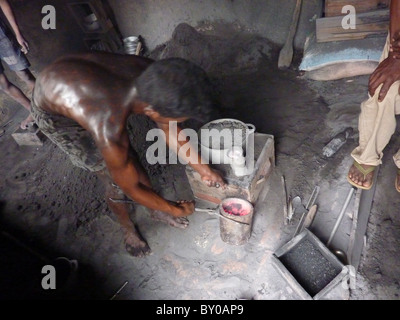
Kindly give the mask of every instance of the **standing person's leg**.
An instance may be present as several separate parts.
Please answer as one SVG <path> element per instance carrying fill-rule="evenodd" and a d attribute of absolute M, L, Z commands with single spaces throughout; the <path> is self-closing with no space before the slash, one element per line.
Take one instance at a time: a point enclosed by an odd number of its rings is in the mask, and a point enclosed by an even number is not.
<path fill-rule="evenodd" d="M 28 93 L 28 97 L 31 97 L 34 87 L 35 83 L 35 78 L 34 76 L 28 68 L 20 71 L 16 71 L 17 76 L 23 81 L 24 81 L 27 86 L 29 91 Z"/>
<path fill-rule="evenodd" d="M 35 78 L 28 69 L 30 65 L 28 61 L 16 42 L 6 37 L 0 40 L 0 57 L 3 62 L 7 64 L 11 71 L 15 72 L 27 85 L 29 91 L 32 92 L 34 86 Z M 1 65 L 0 89 L 20 104 L 29 111 L 31 110 L 30 99 L 17 87 L 8 80 L 4 73 L 3 67 Z M 30 114 L 21 124 L 21 129 L 26 129 L 29 123 L 33 123 L 33 119 Z"/>
<path fill-rule="evenodd" d="M 395 187 L 398 192 L 400 192 L 400 148 L 397 153 L 393 156 L 393 159 L 397 168 L 397 172 L 395 182 Z M 400 95 L 397 95 L 396 102 L 396 114 L 400 114 Z"/>
<path fill-rule="evenodd" d="M 19 103 L 26 109 L 30 112 L 31 108 L 30 103 L 30 101 L 20 89 L 10 82 L 7 78 L 4 73 L 0 73 L 0 90 L 1 90 L 9 96 Z M 33 122 L 33 118 L 30 114 L 21 124 L 20 126 L 22 129 L 26 129 L 29 123 Z"/>

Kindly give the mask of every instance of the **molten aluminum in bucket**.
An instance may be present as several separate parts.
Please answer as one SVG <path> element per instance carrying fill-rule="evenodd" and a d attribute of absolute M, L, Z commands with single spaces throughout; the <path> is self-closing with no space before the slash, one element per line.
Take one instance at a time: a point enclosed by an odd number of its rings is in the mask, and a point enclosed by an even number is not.
<path fill-rule="evenodd" d="M 250 238 L 251 234 L 252 225 L 252 221 L 254 209 L 251 203 L 243 199 L 237 198 L 227 198 L 221 202 L 219 207 L 220 213 L 224 218 L 220 217 L 220 233 L 221 239 L 225 242 L 229 244 L 236 245 L 242 245 L 248 242 Z"/>

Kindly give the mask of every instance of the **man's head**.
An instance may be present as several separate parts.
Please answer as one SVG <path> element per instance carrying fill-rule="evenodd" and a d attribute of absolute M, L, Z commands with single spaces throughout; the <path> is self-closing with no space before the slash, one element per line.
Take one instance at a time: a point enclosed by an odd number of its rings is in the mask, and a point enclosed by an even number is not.
<path fill-rule="evenodd" d="M 214 91 L 212 85 L 203 69 L 188 61 L 180 58 L 171 58 L 157 61 L 151 64 L 139 77 L 136 84 L 139 100 L 150 105 L 144 109 L 144 113 L 156 122 L 165 123 L 172 120 L 180 122 L 190 118 L 202 121 L 208 121 L 211 114 L 216 106 Z"/>

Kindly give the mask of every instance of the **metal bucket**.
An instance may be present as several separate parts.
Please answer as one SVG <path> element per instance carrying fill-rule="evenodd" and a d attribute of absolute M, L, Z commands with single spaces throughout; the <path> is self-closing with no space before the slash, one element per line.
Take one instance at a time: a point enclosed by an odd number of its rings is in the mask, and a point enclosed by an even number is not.
<path fill-rule="evenodd" d="M 220 216 L 220 235 L 222 240 L 227 243 L 233 245 L 242 245 L 248 242 L 251 236 L 253 215 L 254 209 L 252 204 L 244 199 L 236 198 L 226 198 L 219 205 Z"/>
<path fill-rule="evenodd" d="M 201 138 L 200 141 L 201 153 L 204 158 L 209 160 L 209 163 L 218 164 L 229 164 L 232 162 L 227 153 L 234 147 L 246 148 L 249 135 L 254 133 L 256 129 L 253 124 L 245 123 L 235 119 L 225 118 L 212 121 L 204 125 L 199 129 L 198 133 Z M 231 132 L 227 135 L 232 139 L 227 139 L 232 143 L 226 146 L 226 142 L 223 138 L 221 142 L 221 135 L 225 129 Z M 230 125 L 237 127 L 233 129 L 228 126 Z"/>

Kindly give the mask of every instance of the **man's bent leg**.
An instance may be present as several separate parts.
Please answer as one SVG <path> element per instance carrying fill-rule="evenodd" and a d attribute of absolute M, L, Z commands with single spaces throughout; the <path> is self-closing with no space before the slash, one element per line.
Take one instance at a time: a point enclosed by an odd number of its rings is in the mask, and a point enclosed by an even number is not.
<path fill-rule="evenodd" d="M 137 257 L 141 257 L 146 255 L 151 252 L 150 248 L 144 239 L 140 235 L 137 230 L 130 218 L 130 209 L 131 205 L 128 203 L 118 203 L 109 199 L 118 199 L 125 200 L 126 198 L 120 189 L 116 188 L 112 185 L 113 183 L 106 169 L 101 171 L 96 172 L 105 185 L 106 191 L 105 193 L 106 201 L 110 209 L 116 216 L 123 230 L 124 234 L 126 250 L 132 255 Z"/>

